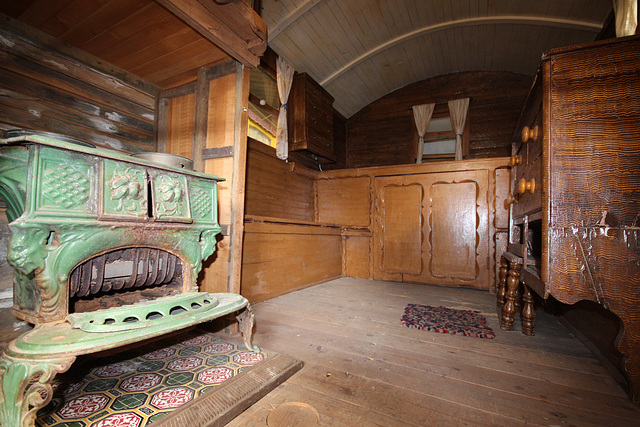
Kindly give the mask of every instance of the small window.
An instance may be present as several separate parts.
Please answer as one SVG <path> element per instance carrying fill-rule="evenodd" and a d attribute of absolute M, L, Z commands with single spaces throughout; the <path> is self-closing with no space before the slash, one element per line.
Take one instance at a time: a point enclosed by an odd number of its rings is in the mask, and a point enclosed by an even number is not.
<path fill-rule="evenodd" d="M 277 123 L 280 105 L 277 87 L 276 79 L 261 67 L 255 67 L 250 73 L 249 119 L 248 132 L 249 137 L 271 146 L 275 147 Z"/>
<path fill-rule="evenodd" d="M 424 141 L 422 162 L 444 160 L 451 160 L 455 159 L 456 136 L 451 123 L 449 110 L 447 103 L 435 104 L 434 111 L 425 135 Z M 464 158 L 468 157 L 469 149 L 469 117 L 467 116 L 465 127 L 462 138 L 462 152 Z M 418 135 L 414 125 L 414 135 L 416 147 L 418 143 Z"/>
<path fill-rule="evenodd" d="M 455 158 L 455 152 L 456 137 L 451 124 L 450 117 L 446 116 L 444 117 L 434 118 L 430 121 L 429 126 L 425 135 L 423 154 L 423 161 L 428 160 L 437 160 Z"/>

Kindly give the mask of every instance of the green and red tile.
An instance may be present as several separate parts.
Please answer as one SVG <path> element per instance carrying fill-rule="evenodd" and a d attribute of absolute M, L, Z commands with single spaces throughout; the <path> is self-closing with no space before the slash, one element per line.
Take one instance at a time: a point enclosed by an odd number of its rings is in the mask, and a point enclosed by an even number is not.
<path fill-rule="evenodd" d="M 196 330 L 156 342 L 148 346 L 126 351 L 121 354 L 101 358 L 85 357 L 74 364 L 71 371 L 56 377 L 53 384 L 53 400 L 38 412 L 37 427 L 140 427 L 149 425 L 184 404 L 214 389 L 222 383 L 269 356 L 264 353 L 256 354 L 249 350 L 241 343 L 225 339 L 213 333 Z"/>

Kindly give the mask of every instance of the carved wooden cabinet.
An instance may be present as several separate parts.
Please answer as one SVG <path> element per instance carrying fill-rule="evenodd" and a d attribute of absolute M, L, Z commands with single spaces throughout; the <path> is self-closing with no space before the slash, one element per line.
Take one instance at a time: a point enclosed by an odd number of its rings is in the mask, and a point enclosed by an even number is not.
<path fill-rule="evenodd" d="M 374 204 L 373 219 L 373 229 L 374 279 L 448 286 L 460 286 L 489 290 L 492 283 L 494 246 L 498 245 L 503 213 L 506 222 L 507 212 L 502 205 L 503 195 L 496 206 L 495 194 L 507 192 L 509 177 L 505 158 L 482 161 L 440 162 L 424 165 L 421 172 L 401 175 L 375 176 L 373 183 Z"/>
<path fill-rule="evenodd" d="M 289 96 L 287 117 L 289 132 L 289 151 L 298 151 L 308 156 L 316 156 L 316 160 L 322 163 L 335 161 L 333 145 L 333 97 L 306 73 L 295 74 Z"/>
<path fill-rule="evenodd" d="M 619 316 L 623 324 L 623 333 L 618 343 L 619 350 L 627 357 L 626 372 L 632 383 L 631 396 L 637 401 L 640 391 L 640 62 L 640 37 L 629 37 L 553 50 L 544 55 L 533 87 L 523 110 L 513 145 L 512 192 L 508 198 L 512 204 L 509 249 L 505 256 L 511 263 L 509 274 L 511 284 L 524 283 L 525 298 L 530 289 L 546 299 L 550 295 L 569 305 L 581 300 L 593 300 Z M 504 312 L 512 310 L 514 293 L 509 285 Z M 503 317 L 503 328 L 513 321 L 506 313 Z M 533 313 L 522 313 L 525 320 Z"/>

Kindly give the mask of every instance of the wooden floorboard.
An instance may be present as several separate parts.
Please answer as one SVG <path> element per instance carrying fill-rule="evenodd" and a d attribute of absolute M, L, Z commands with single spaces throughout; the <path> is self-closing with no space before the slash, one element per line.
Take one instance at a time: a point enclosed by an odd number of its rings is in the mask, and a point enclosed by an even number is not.
<path fill-rule="evenodd" d="M 513 332 L 501 331 L 495 309 L 495 296 L 483 291 L 346 278 L 342 278 L 255 304 L 256 324 L 254 339 L 255 344 L 305 362 L 304 368 L 229 423 L 229 426 L 265 426 L 268 414 L 284 402 L 304 402 L 318 410 L 320 426 L 531 425 L 640 425 L 640 408 L 629 402 L 623 389 L 608 373 L 595 356 L 554 317 L 538 309 L 535 337 L 521 335 L 519 324 Z M 481 311 L 496 334 L 495 339 L 483 339 L 423 331 L 402 326 L 400 320 L 408 303 L 415 303 Z"/>

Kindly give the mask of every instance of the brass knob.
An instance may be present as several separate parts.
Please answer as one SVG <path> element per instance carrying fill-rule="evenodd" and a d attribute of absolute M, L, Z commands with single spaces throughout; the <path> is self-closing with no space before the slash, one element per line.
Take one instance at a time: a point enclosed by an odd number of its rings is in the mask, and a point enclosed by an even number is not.
<path fill-rule="evenodd" d="M 528 190 L 532 195 L 535 191 L 535 179 L 530 179 L 532 180 L 528 182 L 523 178 L 522 177 L 518 184 L 518 189 L 520 194 L 524 194 Z"/>
<path fill-rule="evenodd" d="M 526 143 L 530 138 L 534 141 L 536 141 L 538 137 L 539 130 L 539 126 L 536 125 L 533 129 L 531 129 L 527 126 L 524 127 L 522 131 L 521 138 L 523 143 Z"/>
<path fill-rule="evenodd" d="M 508 194 L 507 198 L 506 200 L 507 204 L 517 204 L 519 201 L 519 194 L 511 195 L 513 194 Z"/>
<path fill-rule="evenodd" d="M 519 165 L 522 163 L 522 156 L 520 155 L 513 155 L 512 157 L 511 155 L 511 159 L 510 163 L 512 167 Z"/>

